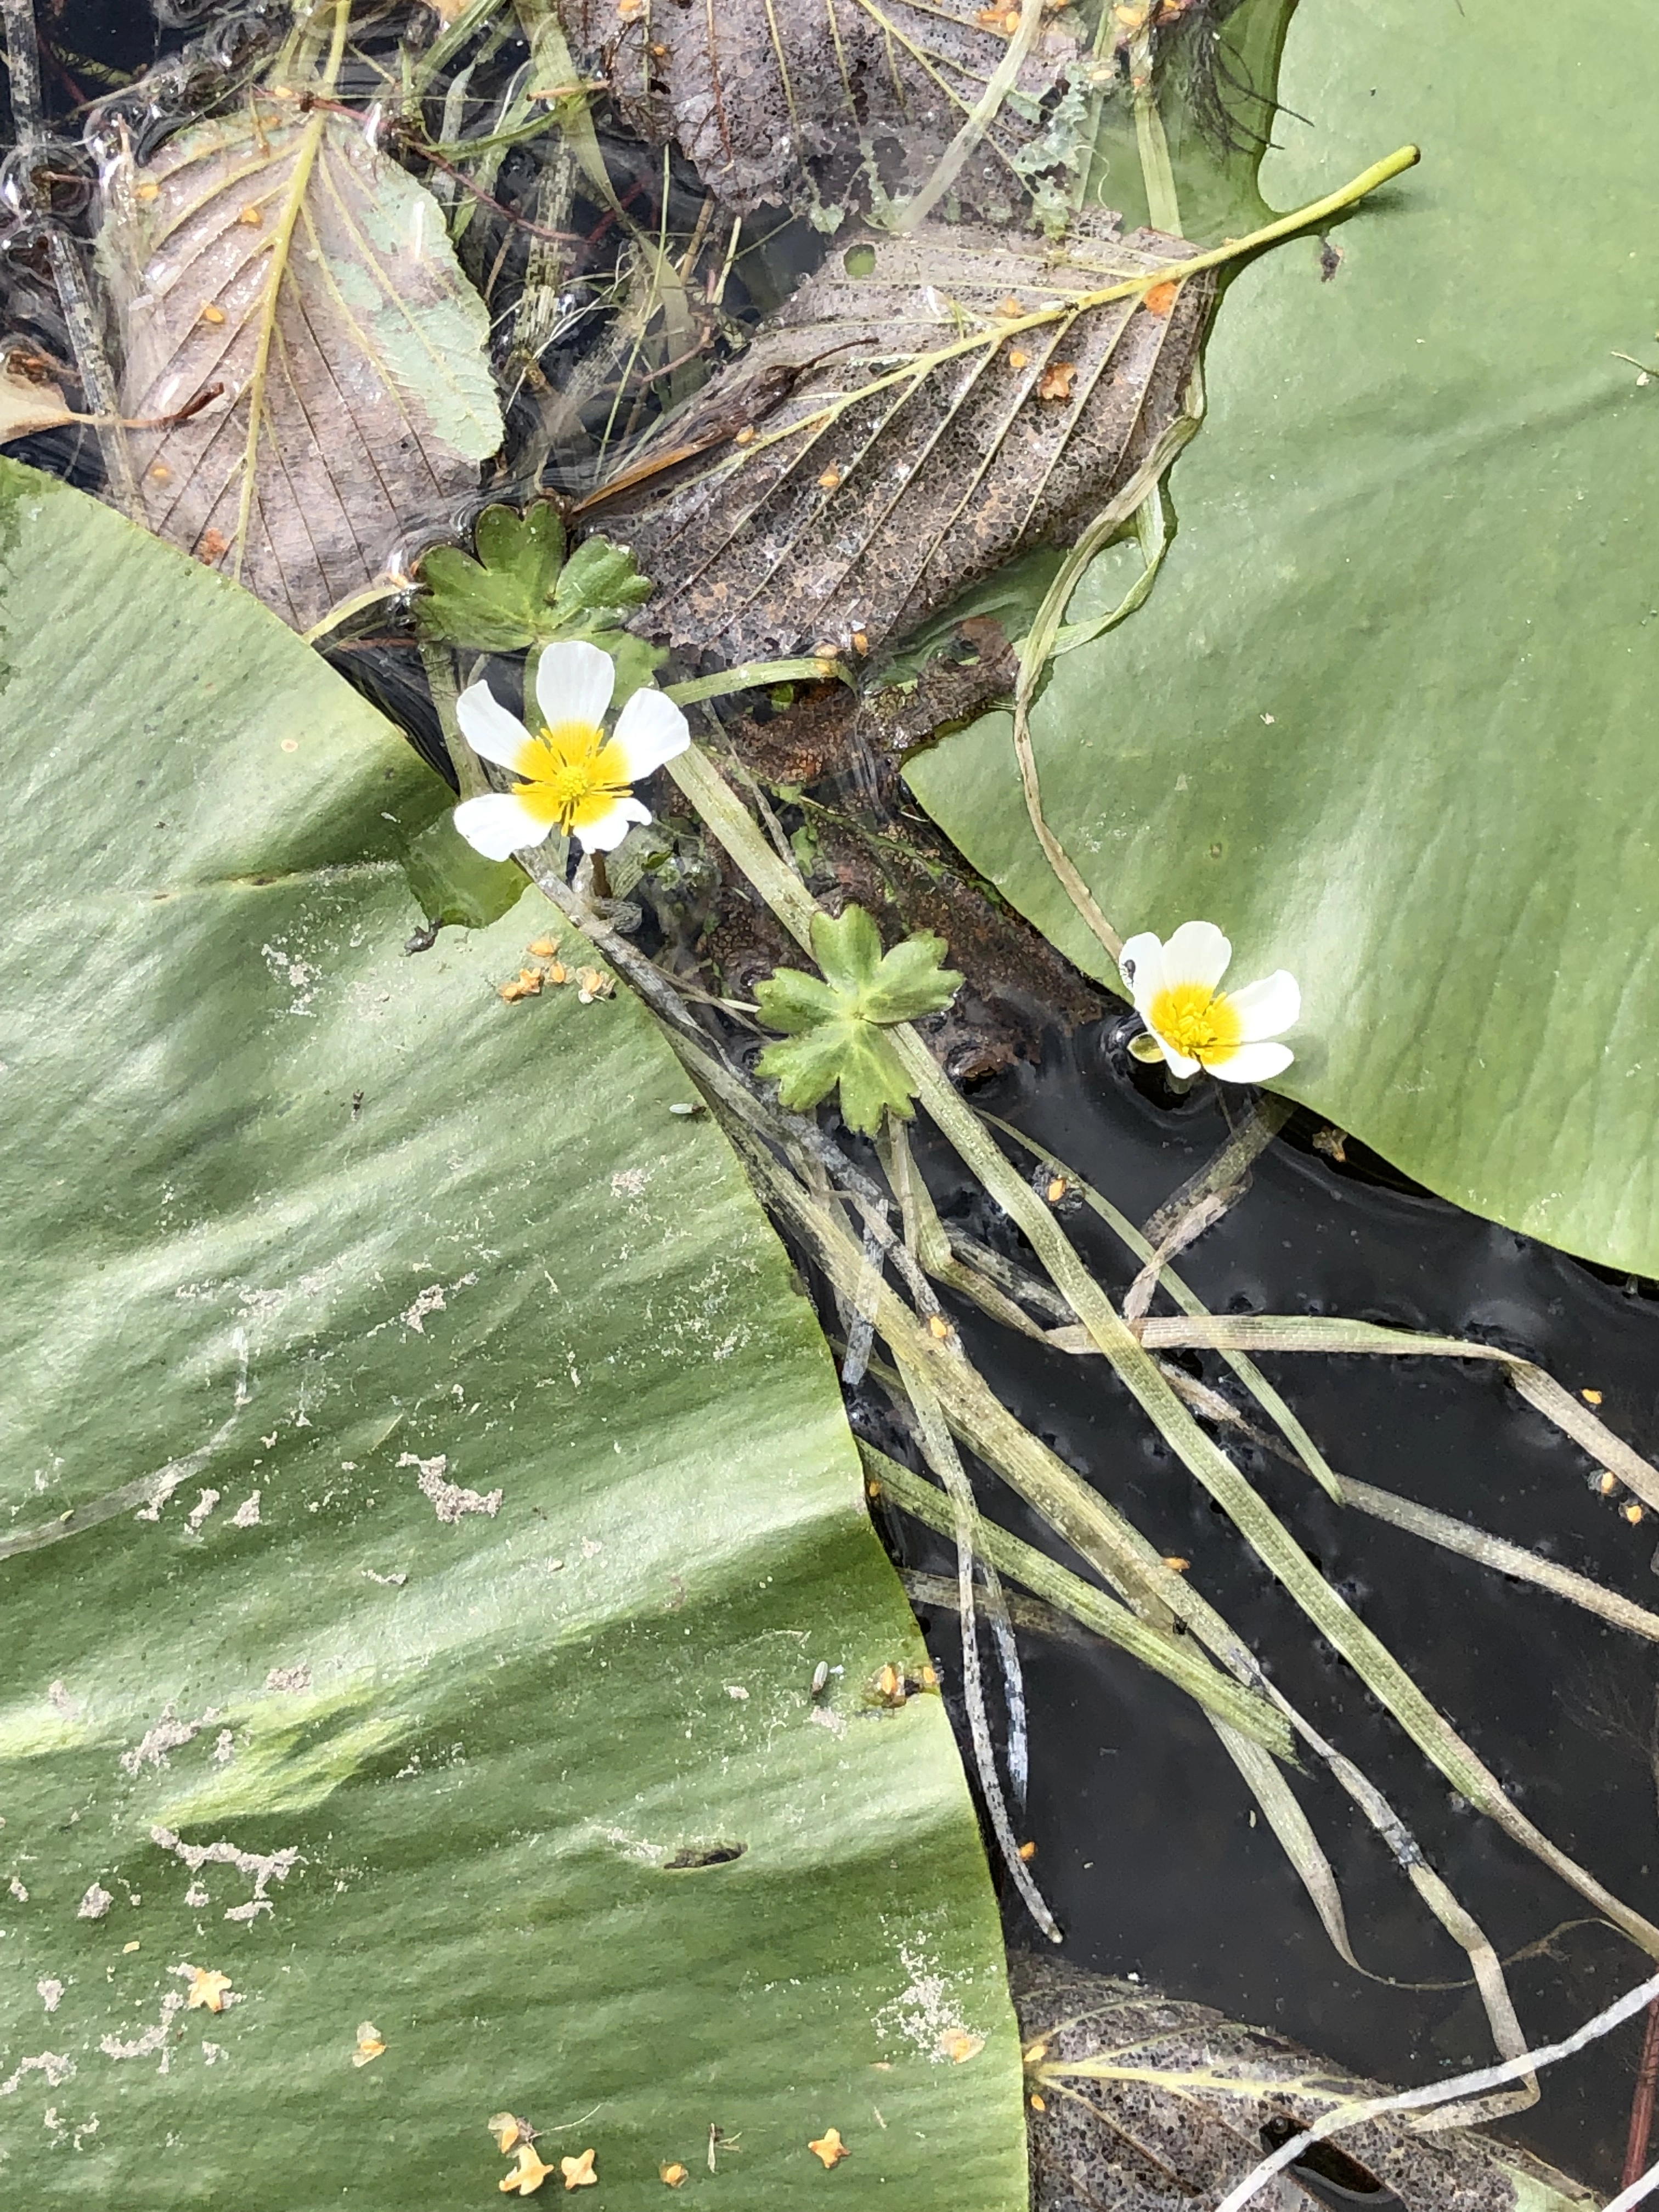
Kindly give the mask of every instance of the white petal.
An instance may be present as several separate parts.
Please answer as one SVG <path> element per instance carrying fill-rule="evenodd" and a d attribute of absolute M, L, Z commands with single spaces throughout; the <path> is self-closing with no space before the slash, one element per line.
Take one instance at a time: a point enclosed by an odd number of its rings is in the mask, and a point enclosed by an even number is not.
<path fill-rule="evenodd" d="M 1217 1077 L 1231 1082 L 1254 1083 L 1266 1082 L 1282 1073 L 1291 1062 L 1295 1055 L 1287 1047 L 1275 1042 L 1249 1042 L 1240 1045 L 1227 1059 L 1211 1059 L 1207 1072 Z"/>
<path fill-rule="evenodd" d="M 463 733 L 473 750 L 484 758 L 521 775 L 527 772 L 523 761 L 532 740 L 524 725 L 497 702 L 485 683 L 479 681 L 460 695 L 456 703 L 457 720 Z"/>
<path fill-rule="evenodd" d="M 1242 1022 L 1242 1042 L 1253 1042 L 1269 1038 L 1293 1027 L 1300 1016 L 1300 990 L 1294 978 L 1288 971 L 1279 970 L 1264 979 L 1227 994 L 1228 1002 Z"/>
<path fill-rule="evenodd" d="M 541 716 L 550 728 L 570 721 L 597 727 L 602 723 L 610 705 L 615 682 L 615 665 L 612 658 L 591 643 L 573 641 L 551 644 L 542 653 L 536 680 L 537 699 Z"/>
<path fill-rule="evenodd" d="M 1213 990 L 1226 970 L 1231 956 L 1231 942 L 1214 924 L 1194 920 L 1181 925 L 1164 946 L 1165 986 L 1195 982 Z"/>
<path fill-rule="evenodd" d="M 1142 933 L 1124 942 L 1120 957 L 1120 966 L 1125 985 L 1137 1010 L 1143 1013 L 1164 984 L 1164 949 L 1158 938 L 1152 933 Z"/>
<path fill-rule="evenodd" d="M 659 690 L 644 688 L 630 696 L 619 717 L 611 740 L 624 755 L 629 782 L 639 781 L 672 758 L 687 750 L 690 742 L 689 726 L 682 710 Z"/>
<path fill-rule="evenodd" d="M 550 824 L 534 817 L 518 799 L 507 794 L 490 793 L 467 799 L 454 810 L 453 819 L 456 829 L 473 848 L 491 860 L 504 860 L 519 849 L 541 844 L 548 836 Z"/>
<path fill-rule="evenodd" d="M 1181 1079 L 1189 1079 L 1199 1073 L 1200 1063 L 1182 1054 L 1155 1031 L 1152 1031 L 1162 1051 L 1165 1060 L 1172 1073 Z"/>
<path fill-rule="evenodd" d="M 586 825 L 578 824 L 573 833 L 585 851 L 610 852 L 620 845 L 632 823 L 648 822 L 651 818 L 650 810 L 630 796 L 623 798 L 602 817 Z"/>

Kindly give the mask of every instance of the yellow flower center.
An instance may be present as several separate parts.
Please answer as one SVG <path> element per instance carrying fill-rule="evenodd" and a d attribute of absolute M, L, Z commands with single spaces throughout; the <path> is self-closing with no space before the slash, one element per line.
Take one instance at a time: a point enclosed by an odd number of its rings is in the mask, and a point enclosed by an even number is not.
<path fill-rule="evenodd" d="M 1146 1017 L 1150 1028 L 1178 1053 L 1205 1066 L 1230 1056 L 1242 1042 L 1242 1023 L 1231 999 L 1199 983 L 1182 983 L 1164 990 L 1154 998 Z"/>
<path fill-rule="evenodd" d="M 514 793 L 538 820 L 555 824 L 567 836 L 602 818 L 630 788 L 623 756 L 598 726 L 573 720 L 543 729 L 532 741 L 521 767 L 524 780 L 514 784 Z"/>

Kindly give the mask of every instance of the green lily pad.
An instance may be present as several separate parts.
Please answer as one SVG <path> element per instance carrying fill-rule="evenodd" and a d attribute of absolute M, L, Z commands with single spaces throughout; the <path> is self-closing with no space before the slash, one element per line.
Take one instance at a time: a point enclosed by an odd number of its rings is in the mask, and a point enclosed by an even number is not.
<path fill-rule="evenodd" d="M 1032 721 L 1047 819 L 1121 933 L 1210 918 L 1234 939 L 1237 981 L 1288 966 L 1304 990 L 1295 1064 L 1279 1085 L 1462 1205 L 1609 1265 L 1659 1273 L 1659 1065 L 1651 1040 L 1659 1007 L 1659 790 L 1650 763 L 1659 643 L 1649 540 L 1659 489 L 1659 386 L 1616 354 L 1656 363 L 1644 58 L 1655 47 L 1651 12 L 1624 0 L 1597 15 L 1595 67 L 1564 59 L 1556 22 L 1535 10 L 1447 10 L 1427 0 L 1320 0 L 1297 10 L 1288 37 L 1265 186 L 1281 206 L 1312 198 L 1407 140 L 1423 145 L 1424 162 L 1332 234 L 1340 264 L 1303 239 L 1257 260 L 1228 290 L 1206 360 L 1209 418 L 1173 478 L 1181 528 L 1149 604 L 1113 634 L 1059 660 Z M 971 861 L 1080 964 L 1109 981 L 1113 968 L 1050 872 L 1025 818 L 1006 715 L 991 715 L 912 764 L 912 787 Z M 1113 604 L 1123 580 L 1104 573 L 1073 617 Z"/>
<path fill-rule="evenodd" d="M 8 2201 L 166 2209 L 485 2204 L 510 2168 L 485 2123 L 520 2115 L 553 2172 L 592 2148 L 605 2207 L 657 2206 L 674 2161 L 727 2207 L 774 2207 L 814 2186 L 937 2212 L 1026 2203 L 1018 2056 L 988 1878 L 940 1701 L 884 1709 L 864 1694 L 875 1669 L 920 1662 L 917 1634 L 863 1510 L 859 1466 L 814 1316 L 717 1130 L 671 1109 L 690 1092 L 658 1030 L 629 996 L 498 995 L 556 917 L 534 893 L 495 923 L 404 954 L 419 915 L 399 855 L 449 798 L 392 729 L 250 599 L 76 491 L 0 464 L 0 655 L 9 923 L 0 949 L 8 1256 L 0 1392 L 9 1447 L 0 1491 L 1 2098 Z M 835 2126 L 851 2149 L 836 2179 L 806 2148 Z"/>

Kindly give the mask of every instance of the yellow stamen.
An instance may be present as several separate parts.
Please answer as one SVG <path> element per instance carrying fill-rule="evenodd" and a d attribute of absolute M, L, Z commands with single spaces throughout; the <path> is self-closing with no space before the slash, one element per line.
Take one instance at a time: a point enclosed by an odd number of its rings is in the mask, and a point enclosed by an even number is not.
<path fill-rule="evenodd" d="M 1243 1025 L 1231 1000 L 1199 983 L 1180 983 L 1157 994 L 1146 1016 L 1149 1027 L 1179 1054 L 1206 1066 L 1229 1058 L 1243 1042 Z"/>
<path fill-rule="evenodd" d="M 556 824 L 564 835 L 601 819 L 631 789 L 623 756 L 598 726 L 572 720 L 545 729 L 532 738 L 520 763 L 523 780 L 514 785 L 514 793 L 538 820 Z"/>

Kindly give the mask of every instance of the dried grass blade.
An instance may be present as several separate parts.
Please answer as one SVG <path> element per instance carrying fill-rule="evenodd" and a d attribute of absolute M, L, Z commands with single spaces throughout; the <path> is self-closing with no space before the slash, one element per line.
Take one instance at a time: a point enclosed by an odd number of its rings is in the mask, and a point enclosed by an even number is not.
<path fill-rule="evenodd" d="M 1212 1711 L 1209 1718 L 1221 1743 L 1239 1771 L 1301 1881 L 1334 1950 L 1356 1972 L 1364 1972 L 1352 1950 L 1340 1890 L 1334 1869 L 1303 1809 L 1280 1770 L 1258 1741 L 1244 1736 Z"/>
<path fill-rule="evenodd" d="M 1344 1482 L 1346 1501 L 1359 1510 L 1504 1575 L 1534 1583 L 1632 1633 L 1659 1643 L 1659 1615 L 1554 1561 L 1466 1522 L 1350 1478 Z"/>
<path fill-rule="evenodd" d="M 1659 1510 L 1659 1470 L 1615 1433 L 1589 1407 L 1536 1364 L 1498 1346 L 1324 1316 L 1237 1316 L 1150 1320 L 1144 1324 L 1143 1341 L 1151 1347 L 1419 1356 L 1485 1361 L 1502 1367 L 1520 1395 L 1650 1505 Z"/>
<path fill-rule="evenodd" d="M 1241 1738 L 1281 1759 L 1294 1759 L 1294 1743 L 1289 1726 L 1261 1695 L 1224 1674 L 1188 1640 L 1178 1638 L 1137 1617 L 1134 1613 L 994 1522 L 981 1522 L 980 1540 L 984 1554 L 1009 1578 L 1127 1652 L 1183 1691 Z M 868 1475 L 898 1508 L 944 1535 L 952 1533 L 951 1504 L 937 1488 L 860 1438 L 858 1446 Z"/>
<path fill-rule="evenodd" d="M 1335 1502 L 1342 1502 L 1343 1484 L 1283 1398 L 1249 1358 L 1239 1351 L 1222 1349 L 1224 1358 L 1287 1442 L 1306 1469 Z M 1151 1257 L 1151 1248 L 1142 1232 L 1120 1211 L 1062 1160 L 1040 1146 L 1015 1125 L 988 1113 L 981 1118 L 1037 1158 L 1052 1174 L 1078 1191 L 1086 1205 L 1109 1225 L 1129 1250 L 1143 1261 Z M 1163 1287 L 1185 1314 L 1206 1316 L 1207 1310 L 1179 1275 L 1167 1267 L 1163 1273 Z M 1056 1334 L 1050 1331 L 1048 1341 L 1056 1342 Z M 1074 1349 L 1069 1341 L 1060 1348 Z"/>
<path fill-rule="evenodd" d="M 1006 1871 L 1040 1929 L 1054 1943 L 1062 1941 L 1061 1932 L 1018 1850 L 1000 1784 L 985 1703 L 978 1644 L 974 1583 L 976 1559 L 980 1560 L 1006 1626 L 1006 1616 L 993 1562 L 983 1556 L 984 1529 L 969 1482 L 937 1398 L 927 1377 L 899 1352 L 895 1353 L 900 1376 L 914 1412 L 923 1454 L 944 1486 L 950 1505 L 951 1533 L 956 1546 L 964 1703 L 981 1790 L 990 1825 Z"/>
<path fill-rule="evenodd" d="M 1315 2124 L 1284 2143 L 1241 2181 L 1218 2205 L 1215 2212 L 1241 2212 L 1275 2174 L 1304 2159 L 1311 2145 L 1347 2129 L 1395 2112 L 1420 2111 L 1504 2085 L 1572 2056 L 1635 2016 L 1659 1995 L 1659 1976 L 1656 1974 L 1560 2043 L 1537 2048 L 1498 2065 L 1391 2096 L 1334 2107 Z"/>

